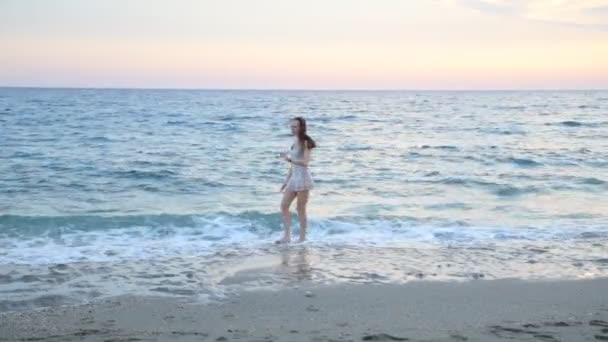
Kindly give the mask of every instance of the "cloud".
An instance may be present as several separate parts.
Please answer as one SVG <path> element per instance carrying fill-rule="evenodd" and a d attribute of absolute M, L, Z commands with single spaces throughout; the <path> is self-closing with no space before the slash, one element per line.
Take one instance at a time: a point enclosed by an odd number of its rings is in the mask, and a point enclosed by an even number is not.
<path fill-rule="evenodd" d="M 608 0 L 445 0 L 448 2 L 467 7 L 472 8 L 480 12 L 495 15 L 504 15 L 513 16 L 530 20 L 580 27 L 597 29 L 608 30 Z"/>

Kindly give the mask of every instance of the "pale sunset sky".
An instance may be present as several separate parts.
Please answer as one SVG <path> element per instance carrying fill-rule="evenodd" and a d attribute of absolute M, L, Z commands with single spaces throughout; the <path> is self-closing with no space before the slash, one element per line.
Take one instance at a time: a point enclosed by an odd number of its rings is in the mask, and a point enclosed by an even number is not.
<path fill-rule="evenodd" d="M 277 89 L 608 89 L 608 0 L 259 0 L 0 0 L 0 86 L 156 88 Z"/>

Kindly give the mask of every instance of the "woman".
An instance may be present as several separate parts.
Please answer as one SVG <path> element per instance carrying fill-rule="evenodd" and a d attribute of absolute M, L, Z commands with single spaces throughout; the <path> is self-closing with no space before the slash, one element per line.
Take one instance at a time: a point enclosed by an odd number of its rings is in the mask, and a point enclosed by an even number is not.
<path fill-rule="evenodd" d="M 289 125 L 294 138 L 294 142 L 289 153 L 281 153 L 281 157 L 291 165 L 290 169 L 285 181 L 282 186 L 283 198 L 281 204 L 281 211 L 283 219 L 284 229 L 284 237 L 276 242 L 277 243 L 287 243 L 291 241 L 290 232 L 291 217 L 290 208 L 291 204 L 296 197 L 297 199 L 297 209 L 300 227 L 299 234 L 299 243 L 306 240 L 307 219 L 306 214 L 306 207 L 310 191 L 314 185 L 308 166 L 311 158 L 311 150 L 317 146 L 313 139 L 307 135 L 306 120 L 301 117 L 295 117 L 289 121 Z"/>

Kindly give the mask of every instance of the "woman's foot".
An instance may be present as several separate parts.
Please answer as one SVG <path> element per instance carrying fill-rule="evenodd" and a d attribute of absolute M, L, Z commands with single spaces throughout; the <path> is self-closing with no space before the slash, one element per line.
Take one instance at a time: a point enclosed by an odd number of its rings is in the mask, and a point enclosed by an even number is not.
<path fill-rule="evenodd" d="M 275 244 L 286 244 L 291 242 L 290 238 L 284 237 L 283 238 L 275 241 Z"/>

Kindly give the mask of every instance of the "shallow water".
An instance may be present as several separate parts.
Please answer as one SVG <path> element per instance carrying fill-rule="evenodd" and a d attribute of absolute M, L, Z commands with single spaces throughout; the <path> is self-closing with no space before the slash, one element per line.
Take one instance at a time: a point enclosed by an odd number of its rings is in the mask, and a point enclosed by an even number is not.
<path fill-rule="evenodd" d="M 607 276 L 608 248 L 608 91 L 470 92 L 208 91 L 184 90 L 0 89 L 0 291 L 7 299 L 0 309 L 87 299 L 132 292 L 214 297 L 229 288 L 284 285 L 302 274 L 298 267 L 283 267 L 281 249 L 270 245 L 281 233 L 278 190 L 288 168 L 277 156 L 292 144 L 286 120 L 299 114 L 309 119 L 309 133 L 318 143 L 311 167 L 316 186 L 309 201 L 310 240 L 305 247 L 293 247 L 295 256 L 305 254 L 312 281 L 406 281 L 432 277 L 439 279 L 582 277 Z M 138 272 L 151 278 L 138 279 Z"/>

